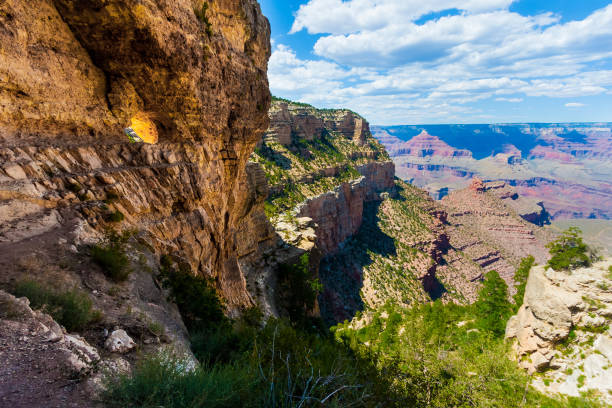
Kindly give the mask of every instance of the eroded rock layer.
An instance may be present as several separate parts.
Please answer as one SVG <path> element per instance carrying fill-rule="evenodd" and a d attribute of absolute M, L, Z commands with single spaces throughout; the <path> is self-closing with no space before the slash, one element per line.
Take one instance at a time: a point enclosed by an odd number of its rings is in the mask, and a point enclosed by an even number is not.
<path fill-rule="evenodd" d="M 121 228 L 136 228 L 159 253 L 171 252 L 188 260 L 194 271 L 215 278 L 230 308 L 252 304 L 240 261 L 273 235 L 261 209 L 266 192 L 254 169 L 247 170 L 247 159 L 269 122 L 265 112 L 270 100 L 266 76 L 267 62 L 270 52 L 268 23 L 255 0 L 192 1 L 188 0 L 122 1 L 40 1 L 34 6 L 26 2 L 9 0 L 0 4 L 0 146 L 1 246 L 65 227 L 69 219 L 83 219 L 95 229 L 103 230 L 106 207 L 126 214 Z M 161 142 L 157 145 L 130 145 L 122 132 L 132 116 L 141 111 L 148 112 L 155 121 Z M 237 240 L 237 233 L 250 239 Z"/>

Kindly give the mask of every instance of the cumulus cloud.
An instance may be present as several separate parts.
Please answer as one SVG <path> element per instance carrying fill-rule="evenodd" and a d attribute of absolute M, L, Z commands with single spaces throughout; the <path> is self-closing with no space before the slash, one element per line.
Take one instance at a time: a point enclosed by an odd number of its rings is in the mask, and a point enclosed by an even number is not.
<path fill-rule="evenodd" d="M 270 62 L 269 77 L 272 90 L 276 94 L 324 106 L 346 106 L 359 111 L 379 123 L 389 123 L 398 119 L 407 123 L 412 118 L 421 123 L 430 120 L 449 122 L 469 115 L 471 119 L 486 118 L 488 114 L 475 107 L 479 101 L 493 100 L 518 104 L 528 97 L 569 98 L 612 93 L 612 69 L 608 69 L 612 58 L 612 4 L 595 11 L 580 21 L 561 22 L 560 16 L 550 13 L 527 16 L 510 11 L 511 0 L 310 0 L 297 11 L 291 32 L 305 31 L 320 35 L 314 46 L 314 57 L 300 59 L 292 49 L 282 44 L 275 44 Z"/>
<path fill-rule="evenodd" d="M 582 103 L 572 102 L 565 104 L 565 107 L 572 108 L 576 108 L 586 106 Z"/>

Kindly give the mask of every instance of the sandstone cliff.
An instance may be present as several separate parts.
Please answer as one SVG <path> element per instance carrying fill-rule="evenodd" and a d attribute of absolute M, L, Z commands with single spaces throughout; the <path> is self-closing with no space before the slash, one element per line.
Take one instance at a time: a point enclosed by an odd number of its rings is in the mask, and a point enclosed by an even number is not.
<path fill-rule="evenodd" d="M 612 362 L 612 332 L 610 328 L 612 317 L 612 259 L 607 259 L 588 268 L 583 268 L 569 272 L 557 272 L 544 266 L 537 266 L 531 269 L 525 291 L 524 302 L 517 314 L 507 322 L 506 337 L 514 340 L 514 351 L 520 365 L 531 373 L 541 371 L 546 373 L 535 377 L 533 382 L 535 387 L 545 393 L 560 393 L 577 397 L 583 392 L 589 392 L 611 404 L 612 376 L 610 371 Z"/>
<path fill-rule="evenodd" d="M 157 253 L 172 253 L 189 261 L 194 271 L 215 278 L 230 308 L 252 304 L 239 258 L 252 251 L 272 234 L 261 211 L 265 192 L 247 172 L 247 158 L 269 122 L 265 112 L 270 100 L 266 78 L 267 60 L 270 54 L 269 27 L 255 0 L 213 1 L 206 7 L 202 1 L 79 1 L 45 0 L 34 5 L 17 0 L 0 4 L 0 54 L 0 197 L 2 201 L 2 245 L 13 244 L 27 238 L 35 241 L 40 234 L 70 229 L 71 223 L 82 223 L 99 231 L 105 227 L 103 201 L 113 197 L 111 211 L 121 211 L 126 217 L 120 228 L 135 228 Z M 141 110 L 152 113 L 161 139 L 159 145 L 130 145 L 122 132 L 132 116 Z M 249 240 L 236 240 L 236 236 L 248 231 Z"/>
<path fill-rule="evenodd" d="M 114 331 L 131 336 L 143 352 L 153 351 L 165 342 L 184 350 L 188 347 L 186 330 L 175 306 L 169 303 L 156 278 L 160 256 L 166 254 L 189 266 L 192 273 L 212 278 L 230 313 L 254 304 L 254 296 L 247 288 L 247 280 L 257 278 L 260 251 L 276 244 L 274 231 L 263 211 L 268 186 L 260 167 L 246 162 L 267 127 L 270 96 L 266 77 L 270 29 L 255 0 L 154 0 L 145 2 L 133 0 L 82 1 L 44 0 L 35 3 L 10 0 L 0 2 L 0 203 L 0 286 L 7 289 L 26 277 L 45 285 L 82 290 L 101 313 L 99 320 L 81 334 L 99 352 L 102 366 L 117 354 L 111 349 L 101 352 Z M 125 283 L 110 282 L 89 256 L 89 246 L 101 240 L 108 228 L 132 233 L 127 245 L 131 274 Z M 156 145 L 131 144 L 122 132 L 141 111 L 152 117 L 159 141 Z M 3 391 L 3 405 L 20 406 L 24 394 Z M 9 346 L 23 327 L 2 320 L 3 327 L 11 327 Z M 31 400 L 27 406 L 61 406 L 62 402 Z M 24 359 L 25 348 L 15 346 L 11 364 Z M 66 392 L 79 393 L 79 382 L 70 382 Z M 12 365 L 2 372 L 1 384 L 9 374 Z M 130 354 L 128 364 L 138 359 Z"/>

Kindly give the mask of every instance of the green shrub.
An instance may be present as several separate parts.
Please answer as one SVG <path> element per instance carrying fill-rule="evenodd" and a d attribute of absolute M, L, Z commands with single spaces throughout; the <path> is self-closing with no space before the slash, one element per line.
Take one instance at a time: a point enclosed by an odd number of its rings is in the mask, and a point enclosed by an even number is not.
<path fill-rule="evenodd" d="M 131 375 L 123 375 L 118 378 L 108 377 L 102 399 L 107 407 L 126 408 L 130 407 L 137 408 L 181 408 L 185 407 L 194 408 L 226 408 L 257 406 L 253 400 L 257 384 L 256 379 L 248 367 L 231 365 L 214 367 L 210 369 L 202 367 L 196 368 L 192 371 L 185 370 L 189 365 L 188 361 L 165 354 L 161 354 L 147 357 L 138 364 Z"/>
<path fill-rule="evenodd" d="M 322 291 L 322 286 L 318 278 L 313 277 L 310 271 L 309 264 L 309 257 L 308 253 L 304 253 L 295 264 L 284 264 L 280 265 L 278 279 L 278 291 L 282 308 L 287 311 L 290 320 L 294 322 L 305 322 L 309 313 L 314 308 L 318 294 Z"/>
<path fill-rule="evenodd" d="M 548 262 L 547 266 L 557 271 L 574 269 L 580 267 L 585 267 L 590 266 L 592 262 L 596 257 L 592 250 L 583 242 L 580 229 L 576 227 L 570 227 L 568 230 L 564 231 L 559 238 L 547 244 L 551 257 Z"/>
<path fill-rule="evenodd" d="M 121 282 L 127 280 L 131 271 L 129 264 L 129 260 L 126 254 L 125 245 L 131 234 L 127 233 L 119 234 L 114 231 L 109 231 L 101 244 L 94 245 L 91 250 L 92 259 L 101 266 L 106 276 L 114 282 Z"/>
<path fill-rule="evenodd" d="M 107 219 L 108 221 L 113 222 L 120 222 L 124 220 L 125 218 L 124 214 L 121 211 L 117 210 L 113 212 L 109 214 L 108 213 Z"/>
<path fill-rule="evenodd" d="M 205 1 L 200 8 L 196 8 L 194 11 L 197 17 L 204 26 L 205 27 L 205 31 L 208 37 L 212 36 L 213 32 L 212 31 L 212 25 L 209 20 L 206 14 L 209 7 L 208 2 Z"/>
<path fill-rule="evenodd" d="M 150 356 L 140 363 L 132 373 L 116 379 L 107 378 L 107 390 L 103 398 L 108 407 L 191 407 L 286 407 L 327 406 L 333 407 L 356 406 L 388 406 L 394 394 L 388 383 L 378 383 L 379 375 L 371 364 L 353 354 L 349 349 L 335 341 L 332 337 L 298 330 L 286 321 L 271 319 L 263 326 L 251 326 L 248 334 L 235 327 L 235 335 L 250 340 L 250 344 L 223 361 L 207 362 L 191 371 L 184 370 L 188 362 L 166 354 Z M 239 326 L 247 323 L 242 319 L 236 322 Z"/>
<path fill-rule="evenodd" d="M 503 337 L 508 319 L 512 314 L 512 306 L 508 300 L 507 286 L 505 282 L 496 271 L 490 271 L 485 276 L 483 286 L 479 292 L 479 296 L 477 301 L 474 305 L 476 310 L 477 322 L 477 326 L 481 329 L 488 331 L 499 337 Z"/>
<path fill-rule="evenodd" d="M 79 331 L 83 329 L 91 322 L 96 320 L 99 312 L 92 309 L 92 302 L 88 295 L 82 291 L 75 289 L 64 291 L 58 291 L 44 286 L 37 282 L 30 280 L 25 280 L 18 283 L 15 287 L 13 292 L 15 296 L 28 298 L 30 302 L 31 307 L 35 309 L 41 309 L 48 313 L 69 331 Z"/>
<path fill-rule="evenodd" d="M 185 323 L 190 331 L 194 331 L 208 329 L 227 322 L 223 312 L 223 306 L 211 280 L 200 276 L 193 275 L 188 265 L 182 264 L 176 265 L 174 261 L 169 256 L 165 255 L 160 260 L 161 268 L 161 272 L 160 276 L 163 286 L 170 291 L 170 300 L 176 303 Z"/>

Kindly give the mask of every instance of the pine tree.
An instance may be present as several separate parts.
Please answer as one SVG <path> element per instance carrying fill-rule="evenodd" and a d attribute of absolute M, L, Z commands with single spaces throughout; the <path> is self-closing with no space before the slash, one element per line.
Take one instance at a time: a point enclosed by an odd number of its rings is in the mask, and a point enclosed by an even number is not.
<path fill-rule="evenodd" d="M 496 271 L 490 271 L 485 276 L 483 286 L 480 291 L 478 300 L 475 305 L 477 317 L 477 325 L 482 329 L 490 332 L 497 336 L 503 336 L 505 332 L 506 323 L 512 312 L 512 304 L 508 301 L 507 286 L 505 282 Z"/>

